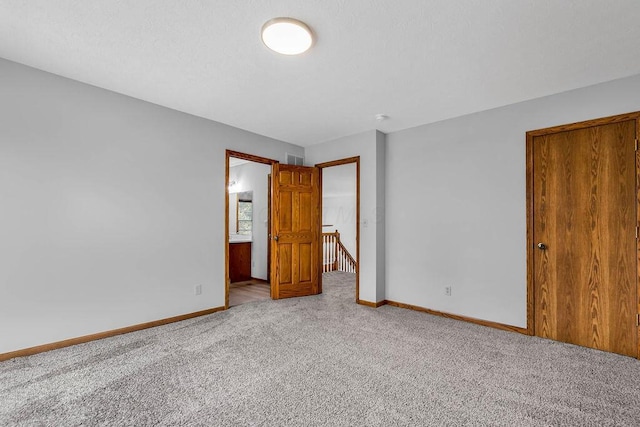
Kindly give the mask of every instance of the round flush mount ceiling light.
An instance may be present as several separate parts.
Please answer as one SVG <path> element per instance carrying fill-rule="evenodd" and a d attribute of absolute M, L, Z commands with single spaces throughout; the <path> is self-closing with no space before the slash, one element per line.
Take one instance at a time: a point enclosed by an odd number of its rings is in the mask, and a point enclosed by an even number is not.
<path fill-rule="evenodd" d="M 308 50 L 313 45 L 313 37 L 310 28 L 304 23 L 298 20 L 291 18 L 281 17 L 269 20 L 262 26 L 262 41 L 267 47 L 276 52 L 287 55 L 295 55 L 300 54 Z"/>

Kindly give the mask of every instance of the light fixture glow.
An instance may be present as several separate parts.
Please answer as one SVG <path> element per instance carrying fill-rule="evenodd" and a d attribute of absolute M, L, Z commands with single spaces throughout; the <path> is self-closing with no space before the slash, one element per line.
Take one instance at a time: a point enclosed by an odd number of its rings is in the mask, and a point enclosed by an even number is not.
<path fill-rule="evenodd" d="M 298 20 L 291 18 L 285 18 L 281 17 L 272 19 L 266 22 L 262 28 L 262 41 L 267 47 L 276 52 L 287 55 L 295 55 L 300 54 L 308 50 L 313 45 L 313 38 L 310 28 L 304 23 Z"/>

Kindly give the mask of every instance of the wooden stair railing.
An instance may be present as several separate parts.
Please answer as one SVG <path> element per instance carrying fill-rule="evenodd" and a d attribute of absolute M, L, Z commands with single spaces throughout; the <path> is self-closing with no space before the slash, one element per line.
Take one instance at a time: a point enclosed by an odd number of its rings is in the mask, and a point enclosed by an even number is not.
<path fill-rule="evenodd" d="M 340 240 L 340 234 L 337 230 L 332 233 L 322 233 L 323 251 L 323 272 L 338 271 L 356 273 L 357 264 L 355 260 L 345 247 Z"/>

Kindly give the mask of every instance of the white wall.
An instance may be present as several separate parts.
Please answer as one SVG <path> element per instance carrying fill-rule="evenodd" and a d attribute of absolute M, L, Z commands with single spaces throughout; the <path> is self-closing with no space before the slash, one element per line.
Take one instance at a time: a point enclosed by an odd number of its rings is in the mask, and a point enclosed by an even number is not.
<path fill-rule="evenodd" d="M 323 196 L 322 204 L 323 218 L 323 224 L 330 224 L 331 226 L 323 227 L 323 233 L 332 233 L 337 230 L 340 234 L 340 240 L 350 254 L 355 258 L 356 254 L 356 200 L 355 195 L 351 196 Z"/>
<path fill-rule="evenodd" d="M 323 232 L 333 232 L 337 229 L 340 233 L 341 242 L 355 259 L 356 253 L 356 222 L 357 218 L 356 203 L 356 163 L 347 164 L 325 168 L 322 171 L 322 210 L 322 224 L 331 224 L 331 227 L 323 227 Z"/>
<path fill-rule="evenodd" d="M 6 352 L 224 305 L 224 286 L 225 148 L 281 160 L 286 152 L 303 155 L 302 148 L 86 85 L 0 59 L 0 306 L 0 353 Z M 194 296 L 194 285 L 203 286 L 203 295 Z"/>
<path fill-rule="evenodd" d="M 233 190 L 235 192 L 253 191 L 253 197 L 252 201 L 253 207 L 252 258 L 252 263 L 251 274 L 253 278 L 268 280 L 267 274 L 268 214 L 268 176 L 271 171 L 271 166 L 264 164 L 254 162 L 251 162 L 230 168 L 229 175 L 229 181 L 235 180 L 237 183 Z M 235 208 L 232 208 L 231 201 L 233 194 L 230 194 L 230 209 L 235 213 Z"/>
<path fill-rule="evenodd" d="M 640 110 L 640 75 L 624 79 L 394 133 L 387 135 L 386 212 L 386 299 L 526 328 L 526 296 L 525 147 L 525 131 Z M 444 286 L 452 286 L 452 297 L 445 296 Z"/>
<path fill-rule="evenodd" d="M 373 302 L 387 299 L 522 327 L 526 325 L 525 218 L 525 132 L 532 129 L 640 110 L 640 76 L 633 77 L 390 134 L 370 131 L 304 149 L 298 147 L 49 74 L 0 59 L 0 316 L 0 353 L 224 305 L 224 176 L 225 148 L 279 160 L 288 152 L 306 156 L 307 165 L 359 155 L 361 159 L 361 299 Z M 193 287 L 201 283 L 204 294 L 195 297 Z M 445 285 L 453 286 L 453 296 L 444 296 Z"/>
<path fill-rule="evenodd" d="M 387 201 L 386 196 L 386 166 L 387 162 L 386 158 L 387 152 L 386 135 L 376 130 L 375 136 L 376 166 L 376 206 L 374 219 L 375 223 L 377 240 L 376 247 L 376 281 L 378 285 L 376 288 L 376 297 L 375 301 L 383 301 L 386 297 L 386 220 L 386 205 Z"/>
<path fill-rule="evenodd" d="M 360 250 L 360 299 L 365 301 L 376 302 L 384 299 L 384 269 L 384 233 L 380 233 L 381 227 L 380 223 L 384 221 L 384 196 L 385 186 L 380 184 L 384 182 L 384 158 L 380 158 L 384 153 L 385 138 L 383 133 L 373 130 L 305 148 L 305 163 L 309 165 L 351 157 L 360 156 L 360 193 L 361 197 Z"/>

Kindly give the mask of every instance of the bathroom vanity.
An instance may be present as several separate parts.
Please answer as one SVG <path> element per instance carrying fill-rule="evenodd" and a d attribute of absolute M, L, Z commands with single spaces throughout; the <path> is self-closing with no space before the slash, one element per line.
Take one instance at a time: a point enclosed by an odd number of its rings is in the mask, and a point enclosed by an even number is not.
<path fill-rule="evenodd" d="M 232 283 L 251 279 L 251 248 L 252 244 L 251 241 L 229 241 L 229 272 L 230 282 Z"/>

